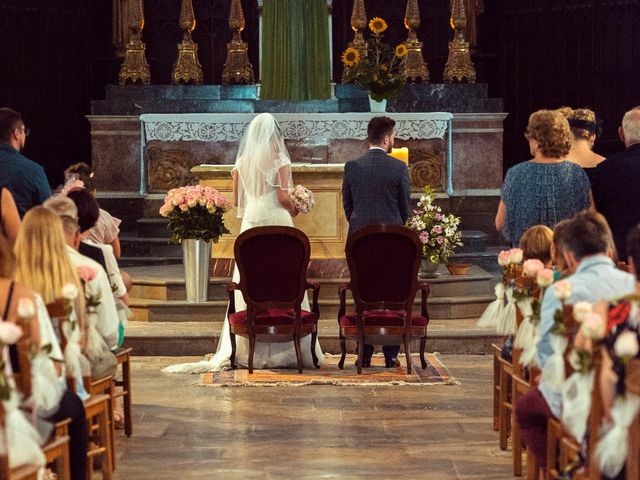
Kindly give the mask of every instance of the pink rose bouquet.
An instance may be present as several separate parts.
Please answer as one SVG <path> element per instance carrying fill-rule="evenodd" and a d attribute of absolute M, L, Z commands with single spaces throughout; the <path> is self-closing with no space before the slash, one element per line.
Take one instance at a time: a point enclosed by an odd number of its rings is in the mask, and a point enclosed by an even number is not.
<path fill-rule="evenodd" d="M 301 213 L 309 213 L 310 211 L 316 204 L 312 191 L 301 185 L 296 185 L 294 189 L 289 192 L 290 197 L 297 211 Z"/>
<path fill-rule="evenodd" d="M 231 204 L 219 191 L 207 186 L 198 185 L 181 187 L 169 190 L 160 209 L 159 213 L 170 220 L 167 228 L 172 229 L 171 243 L 179 243 L 183 239 L 199 239 L 216 243 L 221 235 L 231 233 L 224 224 L 223 215 L 231 209 Z"/>

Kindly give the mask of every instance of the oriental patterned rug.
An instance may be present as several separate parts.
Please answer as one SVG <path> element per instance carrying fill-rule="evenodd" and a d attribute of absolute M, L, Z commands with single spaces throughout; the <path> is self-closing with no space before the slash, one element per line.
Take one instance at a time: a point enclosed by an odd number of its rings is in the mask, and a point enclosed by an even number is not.
<path fill-rule="evenodd" d="M 399 367 L 385 369 L 384 358 L 381 354 L 372 356 L 371 367 L 362 369 L 362 374 L 358 375 L 354 364 L 357 357 L 351 353 L 347 355 L 343 371 L 338 368 L 339 355 L 326 355 L 319 369 L 309 368 L 304 369 L 302 374 L 298 374 L 295 369 L 254 369 L 254 373 L 250 375 L 247 369 L 242 368 L 231 370 L 201 374 L 198 385 L 219 387 L 252 386 L 266 387 L 271 386 L 295 386 L 318 385 L 351 386 L 393 386 L 397 385 L 406 386 L 456 385 L 461 383 L 453 377 L 442 361 L 438 353 L 424 354 L 428 366 L 424 369 L 420 368 L 420 360 L 418 355 L 412 355 L 412 374 L 406 374 L 406 360 L 404 355 L 397 356 L 401 363 Z"/>

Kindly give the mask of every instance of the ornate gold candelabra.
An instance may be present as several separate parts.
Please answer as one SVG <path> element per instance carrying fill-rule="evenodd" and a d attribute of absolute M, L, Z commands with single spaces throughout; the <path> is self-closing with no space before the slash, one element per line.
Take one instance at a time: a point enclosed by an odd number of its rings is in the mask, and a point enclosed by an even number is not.
<path fill-rule="evenodd" d="M 446 83 L 452 83 L 455 81 L 463 83 L 475 83 L 476 76 L 476 72 L 470 55 L 469 44 L 465 39 L 464 33 L 467 21 L 464 4 L 464 0 L 454 0 L 452 7 L 451 21 L 455 32 L 453 41 L 449 42 L 449 53 L 443 76 Z"/>
<path fill-rule="evenodd" d="M 422 49 L 423 43 L 418 40 L 416 31 L 420 25 L 421 19 L 417 0 L 408 0 L 404 21 L 405 28 L 408 30 L 408 36 L 405 43 L 407 48 L 407 54 L 402 64 L 402 71 L 406 79 L 413 82 L 420 80 L 428 82 L 429 78 L 429 74 L 427 66 L 422 54 Z"/>
<path fill-rule="evenodd" d="M 351 18 L 351 27 L 354 32 L 354 38 L 352 42 L 349 42 L 348 47 L 356 49 L 359 53 L 361 59 L 366 58 L 367 56 L 368 43 L 364 39 L 363 32 L 367 26 L 367 20 L 364 0 L 354 0 Z M 343 84 L 344 82 L 344 71 L 343 73 Z"/>
<path fill-rule="evenodd" d="M 248 58 L 248 47 L 247 43 L 242 41 L 241 34 L 245 26 L 245 20 L 240 0 L 232 0 L 230 11 L 228 24 L 233 33 L 233 37 L 231 42 L 227 43 L 227 58 L 223 68 L 222 77 L 222 84 L 228 84 L 232 83 L 241 84 L 254 84 L 254 74 L 252 66 Z"/>
<path fill-rule="evenodd" d="M 129 8 L 128 13 L 130 38 L 125 51 L 124 58 L 119 74 L 119 82 L 121 85 L 128 84 L 150 84 L 150 75 L 149 66 L 145 57 L 145 45 L 142 41 L 142 33 L 144 26 L 144 21 L 142 0 L 131 0 L 128 5 Z"/>
<path fill-rule="evenodd" d="M 183 39 L 178 45 L 178 56 L 172 70 L 172 84 L 195 84 L 199 85 L 203 83 L 203 75 L 202 68 L 199 62 L 197 54 L 198 46 L 192 39 L 191 32 L 195 29 L 196 23 L 192 0 L 182 0 L 179 24 L 184 31 Z"/>

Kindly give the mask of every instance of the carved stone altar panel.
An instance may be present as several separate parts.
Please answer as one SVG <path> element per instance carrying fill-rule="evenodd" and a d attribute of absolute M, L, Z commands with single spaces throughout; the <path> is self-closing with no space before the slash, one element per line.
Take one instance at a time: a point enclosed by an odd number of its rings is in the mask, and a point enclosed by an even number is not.
<path fill-rule="evenodd" d="M 184 114 L 180 115 L 162 114 L 141 114 L 146 141 L 154 140 L 169 141 L 222 141 L 240 141 L 247 125 L 255 115 L 251 114 Z M 339 114 L 273 114 L 278 119 L 284 138 L 293 140 L 313 138 L 340 139 L 365 139 L 368 121 L 375 115 L 368 113 L 341 113 Z M 393 113 L 396 124 L 397 138 L 418 139 L 443 138 L 446 132 L 448 124 L 452 117 L 451 113 Z"/>

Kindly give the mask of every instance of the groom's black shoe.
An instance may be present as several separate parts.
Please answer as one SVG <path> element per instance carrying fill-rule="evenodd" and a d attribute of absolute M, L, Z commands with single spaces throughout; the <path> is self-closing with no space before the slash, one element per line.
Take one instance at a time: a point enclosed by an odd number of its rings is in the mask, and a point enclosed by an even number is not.
<path fill-rule="evenodd" d="M 400 346 L 392 346 L 386 345 L 382 347 L 385 358 L 385 368 L 392 368 L 399 367 L 400 363 L 397 357 L 400 350 Z"/>
<path fill-rule="evenodd" d="M 366 343 L 364 347 L 363 358 L 363 363 L 362 367 L 365 368 L 369 368 L 371 364 L 371 359 L 374 351 L 374 347 L 371 345 L 366 345 Z M 357 366 L 357 361 L 356 359 L 355 365 Z"/>
<path fill-rule="evenodd" d="M 388 368 L 394 368 L 399 367 L 401 366 L 400 361 L 396 358 L 398 357 L 386 357 L 385 360 L 385 367 Z"/>

